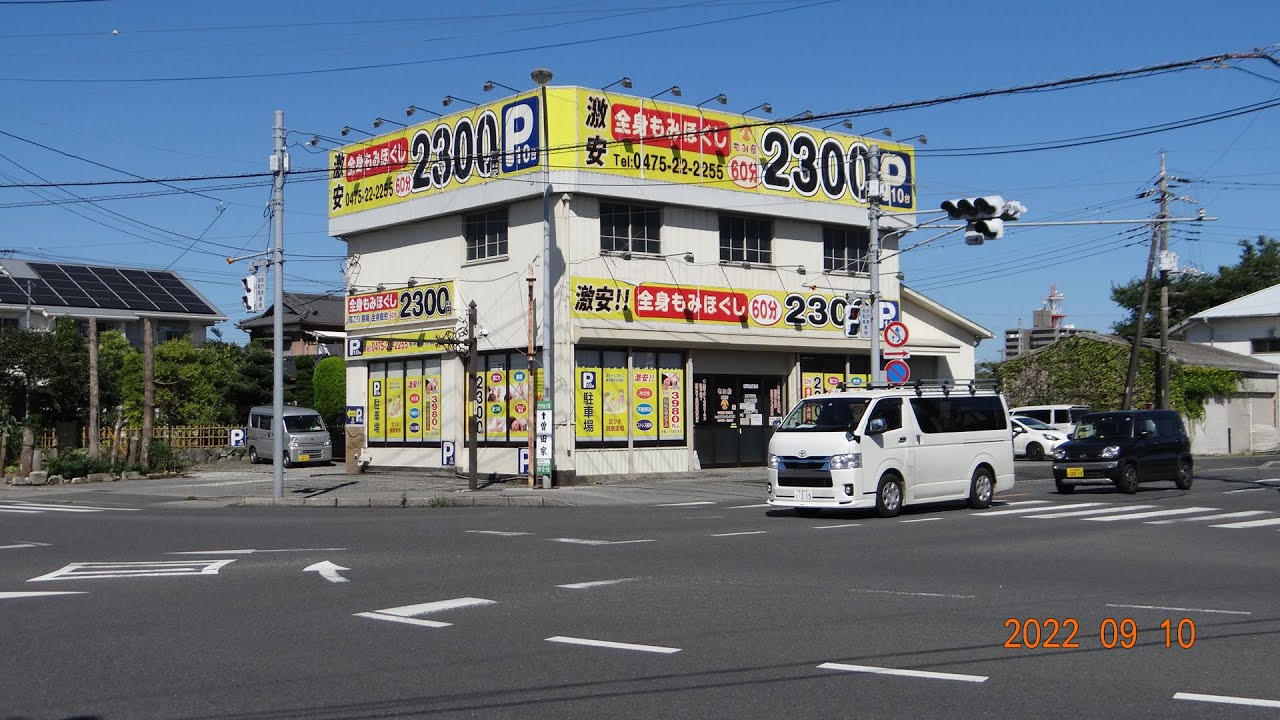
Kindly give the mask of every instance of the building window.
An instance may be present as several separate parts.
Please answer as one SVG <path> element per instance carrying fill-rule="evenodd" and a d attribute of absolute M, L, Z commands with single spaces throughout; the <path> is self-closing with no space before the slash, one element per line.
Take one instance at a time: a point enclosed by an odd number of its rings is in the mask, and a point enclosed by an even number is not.
<path fill-rule="evenodd" d="M 369 446 L 410 446 L 439 445 L 442 435 L 443 400 L 441 390 L 441 361 L 438 356 L 404 361 L 370 362 L 369 367 L 365 422 Z"/>
<path fill-rule="evenodd" d="M 602 202 L 600 206 L 600 216 L 601 250 L 609 251 L 660 254 L 660 233 L 662 222 L 662 208 L 645 206 Z"/>
<path fill-rule="evenodd" d="M 742 262 L 766 264 L 772 264 L 772 250 L 773 228 L 771 220 L 750 217 L 721 215 L 719 219 L 720 231 L 720 260 L 726 262 Z"/>
<path fill-rule="evenodd" d="M 824 259 L 824 270 L 831 272 L 846 272 L 852 274 L 868 274 L 867 262 L 869 250 L 869 230 L 865 228 L 824 226 L 823 231 Z"/>
<path fill-rule="evenodd" d="M 1266 353 L 1280 353 L 1280 338 L 1260 338 L 1251 340 L 1251 351 L 1253 354 Z"/>
<path fill-rule="evenodd" d="M 542 373 L 540 368 L 535 375 L 530 373 L 526 352 L 500 352 L 483 355 L 478 359 L 484 369 L 481 375 L 472 376 L 470 385 L 472 397 L 469 406 L 470 426 L 478 435 L 478 443 L 484 445 L 528 445 L 529 430 L 534 402 L 542 397 Z"/>
<path fill-rule="evenodd" d="M 174 326 L 160 325 L 157 331 L 158 338 L 160 342 L 166 342 L 171 340 L 191 337 L 191 331 L 189 327 L 185 326 Z"/>
<path fill-rule="evenodd" d="M 642 351 L 577 349 L 575 353 L 575 445 L 580 448 L 625 447 L 629 441 L 634 446 L 681 446 L 685 444 L 685 359 L 683 353 Z"/>
<path fill-rule="evenodd" d="M 472 261 L 505 256 L 508 254 L 508 212 L 506 208 L 501 208 L 464 216 L 464 234 L 467 249 L 466 260 Z"/>

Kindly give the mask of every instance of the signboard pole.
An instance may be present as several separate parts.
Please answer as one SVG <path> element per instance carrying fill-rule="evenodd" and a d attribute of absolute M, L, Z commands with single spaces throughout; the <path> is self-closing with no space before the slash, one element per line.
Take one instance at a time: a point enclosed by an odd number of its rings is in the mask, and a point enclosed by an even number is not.
<path fill-rule="evenodd" d="M 869 334 L 870 344 L 870 354 L 871 384 L 874 388 L 885 380 L 880 357 L 880 287 L 879 283 L 880 263 L 880 235 L 879 231 L 880 207 L 880 150 L 878 145 L 872 144 L 869 149 L 868 162 L 867 194 L 869 225 L 869 281 L 870 297 L 866 308 L 870 316 L 864 321 L 872 323 Z"/>
<path fill-rule="evenodd" d="M 469 303 L 467 319 L 468 326 L 467 335 L 468 346 L 467 367 L 467 379 L 466 386 L 469 394 L 475 391 L 470 387 L 478 371 L 478 346 L 476 336 L 477 314 L 477 303 L 473 300 Z M 478 441 L 479 427 L 484 421 L 482 415 L 476 414 L 468 423 L 468 489 L 474 491 L 478 486 Z M 475 407 L 475 402 L 469 402 L 470 406 Z"/>
<path fill-rule="evenodd" d="M 535 335 L 536 331 L 535 303 L 534 296 L 536 279 L 532 264 L 530 264 L 527 277 L 528 291 L 528 324 L 529 328 L 528 339 L 527 365 L 530 375 L 528 385 L 528 399 L 534 399 L 537 393 L 535 364 L 536 360 Z M 535 483 L 534 463 L 535 453 L 535 437 L 537 433 L 534 414 L 534 403 L 530 401 L 527 420 L 528 426 L 528 449 L 530 460 L 528 470 L 528 487 L 533 488 Z"/>
<path fill-rule="evenodd" d="M 549 117 L 547 106 L 547 86 L 552 78 L 552 73 L 543 67 L 533 70 L 531 77 L 541 90 L 542 131 L 545 135 L 542 142 L 544 173 L 543 206 L 543 249 L 542 253 L 543 273 L 543 329 L 542 338 L 543 400 L 538 402 L 539 410 L 545 404 L 553 419 L 549 433 L 544 437 L 549 460 L 543 473 L 542 452 L 538 454 L 538 475 L 542 477 L 542 488 L 547 489 L 553 488 L 554 474 L 554 400 L 555 382 L 553 342 L 553 330 L 554 318 L 553 293 L 555 281 L 555 256 L 552 249 L 552 187 L 550 182 Z"/>

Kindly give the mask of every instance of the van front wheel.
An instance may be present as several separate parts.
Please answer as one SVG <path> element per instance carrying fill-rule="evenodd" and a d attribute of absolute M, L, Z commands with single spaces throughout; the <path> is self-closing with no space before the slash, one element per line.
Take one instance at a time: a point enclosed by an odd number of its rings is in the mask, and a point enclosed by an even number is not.
<path fill-rule="evenodd" d="M 876 512 L 879 516 L 885 518 L 896 517 L 900 512 L 902 507 L 903 493 L 901 480 L 891 475 L 885 475 L 880 481 L 877 492 Z"/>
<path fill-rule="evenodd" d="M 980 467 L 974 471 L 971 483 L 971 489 L 967 505 L 972 509 L 984 509 L 990 507 L 993 499 L 994 487 L 994 480 L 990 468 Z"/>

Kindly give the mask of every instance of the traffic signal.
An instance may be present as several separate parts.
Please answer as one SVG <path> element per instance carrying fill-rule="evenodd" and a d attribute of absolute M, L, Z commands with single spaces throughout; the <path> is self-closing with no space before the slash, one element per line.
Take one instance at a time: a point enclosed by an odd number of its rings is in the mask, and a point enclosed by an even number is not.
<path fill-rule="evenodd" d="M 965 243 L 971 245 L 981 245 L 986 240 L 1002 238 L 1005 221 L 1017 221 L 1027 208 L 1017 201 L 1005 201 L 1002 196 L 994 195 L 943 201 L 941 208 L 953 220 L 966 220 Z"/>
<path fill-rule="evenodd" d="M 263 309 L 259 306 L 259 287 L 260 279 L 255 273 L 242 278 L 242 282 L 244 293 L 242 296 L 242 303 L 246 311 L 251 312 L 258 312 Z"/>

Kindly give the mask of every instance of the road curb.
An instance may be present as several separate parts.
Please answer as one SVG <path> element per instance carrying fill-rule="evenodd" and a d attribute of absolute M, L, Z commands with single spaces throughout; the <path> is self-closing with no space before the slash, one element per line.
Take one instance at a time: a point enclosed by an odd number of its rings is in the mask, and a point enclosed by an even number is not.
<path fill-rule="evenodd" d="M 425 497 L 388 497 L 366 496 L 327 497 L 323 496 L 300 498 L 243 497 L 230 503 L 230 507 L 276 508 L 280 507 L 331 508 L 430 508 L 457 507 L 576 507 L 576 505 L 562 500 L 536 496 L 521 497 L 517 496 L 456 494 Z"/>

